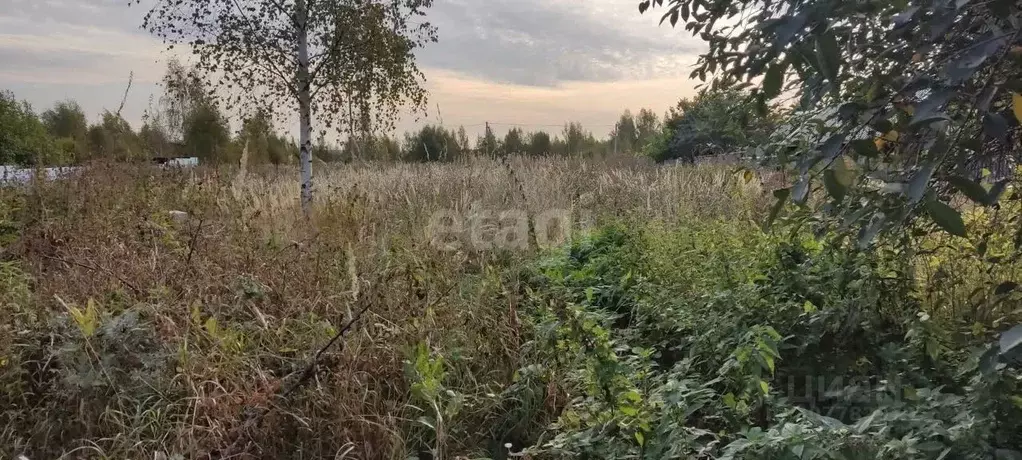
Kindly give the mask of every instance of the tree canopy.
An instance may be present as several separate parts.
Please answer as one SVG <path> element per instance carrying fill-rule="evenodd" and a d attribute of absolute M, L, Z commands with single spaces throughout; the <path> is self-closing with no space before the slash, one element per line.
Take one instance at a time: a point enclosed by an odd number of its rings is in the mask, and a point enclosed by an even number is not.
<path fill-rule="evenodd" d="M 45 127 L 39 120 L 28 103 L 16 100 L 13 94 L 3 90 L 0 94 L 0 164 L 12 163 L 29 164 L 35 164 L 51 151 L 49 139 Z"/>
<path fill-rule="evenodd" d="M 808 115 L 763 149 L 793 168 L 799 177 L 791 188 L 777 191 L 778 198 L 807 206 L 814 190 L 825 190 L 833 200 L 816 203 L 817 217 L 837 216 L 844 228 L 859 228 L 859 244 L 868 245 L 878 233 L 910 223 L 923 214 L 949 233 L 962 234 L 960 215 L 946 204 L 952 192 L 963 192 L 985 207 L 995 204 L 1003 183 L 980 185 L 978 172 L 986 165 L 1019 160 L 1019 125 L 1022 118 L 1022 10 L 1015 0 L 970 1 L 966 0 L 872 1 L 813 0 L 797 2 L 701 0 L 646 0 L 639 2 L 640 13 L 654 6 L 663 6 L 661 19 L 701 37 L 709 46 L 690 76 L 711 82 L 713 87 L 751 88 L 751 98 L 762 111 L 772 101 L 789 101 Z M 791 142 L 799 139 L 810 139 L 810 149 Z"/>
<path fill-rule="evenodd" d="M 728 154 L 766 141 L 774 126 L 774 113 L 772 109 L 763 114 L 756 110 L 747 93 L 733 88 L 703 89 L 693 99 L 682 99 L 669 110 L 663 125 L 663 131 L 655 142 L 648 144 L 647 155 L 658 161 L 681 159 L 691 162 L 698 156 Z"/>
<path fill-rule="evenodd" d="M 297 109 L 301 125 L 300 140 L 302 175 L 302 202 L 307 212 L 312 196 L 312 120 L 314 115 L 327 127 L 336 126 L 340 132 L 346 124 L 349 135 L 355 125 L 363 132 L 392 127 L 401 106 L 421 107 L 425 101 L 425 92 L 421 85 L 422 75 L 416 66 L 414 50 L 436 39 L 435 28 L 421 19 L 433 0 L 180 0 L 157 2 L 145 16 L 142 26 L 171 47 L 187 45 L 196 56 L 196 69 L 212 83 L 217 95 L 229 106 L 273 105 L 274 111 Z"/>

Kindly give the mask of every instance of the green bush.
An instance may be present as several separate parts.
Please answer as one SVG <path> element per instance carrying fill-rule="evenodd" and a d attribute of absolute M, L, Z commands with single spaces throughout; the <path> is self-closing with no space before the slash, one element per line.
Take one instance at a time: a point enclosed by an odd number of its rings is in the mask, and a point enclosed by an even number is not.
<path fill-rule="evenodd" d="M 45 162 L 52 149 L 52 144 L 44 126 L 27 102 L 18 102 L 12 93 L 5 91 L 0 91 L 0 165 L 9 164 L 27 165 L 36 163 L 41 160 Z"/>
<path fill-rule="evenodd" d="M 1010 365 L 980 366 L 979 356 L 996 359 L 997 349 L 988 345 L 996 335 L 988 334 L 984 342 L 963 342 L 948 334 L 949 325 L 931 318 L 917 282 L 909 276 L 911 262 L 895 250 L 857 252 L 833 236 L 817 237 L 797 230 L 784 236 L 766 234 L 750 223 L 705 222 L 670 230 L 653 225 L 609 226 L 575 241 L 567 249 L 538 264 L 533 280 L 532 315 L 535 325 L 532 362 L 546 367 L 546 376 L 567 395 L 561 415 L 529 452 L 542 458 L 937 458 L 980 458 L 998 448 L 1017 452 L 1022 445 L 1010 435 L 1018 428 L 1017 370 Z"/>

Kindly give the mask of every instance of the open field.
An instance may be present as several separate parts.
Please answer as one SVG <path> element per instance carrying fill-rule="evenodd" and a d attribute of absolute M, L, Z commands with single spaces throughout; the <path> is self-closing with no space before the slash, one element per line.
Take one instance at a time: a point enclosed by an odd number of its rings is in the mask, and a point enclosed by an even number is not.
<path fill-rule="evenodd" d="M 320 192 L 310 222 L 298 210 L 296 174 L 291 170 L 252 172 L 201 170 L 162 173 L 148 169 L 96 168 L 78 177 L 32 189 L 3 189 L 5 246 L 0 379 L 5 386 L 0 438 L 6 455 L 25 452 L 44 459 L 74 450 L 85 457 L 138 458 L 160 451 L 192 457 L 228 446 L 243 436 L 258 457 L 318 458 L 344 453 L 356 458 L 405 458 L 418 432 L 410 382 L 404 377 L 403 363 L 420 344 L 445 355 L 460 391 L 470 398 L 457 421 L 460 438 L 448 440 L 450 452 L 466 454 L 488 446 L 494 421 L 509 417 L 498 395 L 522 364 L 523 328 L 516 305 L 522 294 L 518 271 L 535 256 L 535 248 L 476 250 L 468 237 L 462 250 L 448 251 L 431 245 L 427 231 L 432 213 L 447 210 L 471 220 L 471 213 L 520 209 L 535 215 L 551 209 L 568 210 L 595 223 L 615 220 L 675 223 L 693 219 L 750 220 L 759 216 L 766 199 L 758 185 L 741 182 L 726 167 L 660 168 L 642 163 L 615 165 L 557 160 L 516 160 L 507 166 L 486 160 L 454 165 L 373 165 L 323 169 L 316 180 Z M 283 402 L 270 397 L 362 305 L 369 308 L 311 383 Z M 272 408 L 260 427 L 238 430 L 251 409 Z"/>
<path fill-rule="evenodd" d="M 965 453 L 1018 444 L 1009 434 L 1019 412 L 1017 379 L 987 373 L 975 358 L 1021 317 L 1016 286 L 1022 267 L 1012 255 L 1019 204 L 1012 186 L 998 210 L 965 207 L 969 239 L 929 232 L 912 244 L 913 255 L 888 242 L 857 252 L 839 233 L 822 232 L 794 208 L 768 232 L 761 229 L 780 179 L 765 171 L 749 174 L 726 165 L 657 167 L 640 161 L 596 162 L 516 158 L 506 163 L 482 160 L 448 164 L 373 164 L 322 168 L 311 219 L 300 213 L 295 170 L 159 169 L 95 165 L 68 179 L 0 189 L 3 260 L 0 269 L 0 456 L 38 458 L 507 458 L 511 454 L 533 458 L 684 458 L 697 457 L 770 458 L 800 442 L 846 455 L 864 452 L 883 458 L 930 458 L 900 439 L 913 435 Z M 325 347 L 342 329 L 348 332 L 334 347 Z"/>

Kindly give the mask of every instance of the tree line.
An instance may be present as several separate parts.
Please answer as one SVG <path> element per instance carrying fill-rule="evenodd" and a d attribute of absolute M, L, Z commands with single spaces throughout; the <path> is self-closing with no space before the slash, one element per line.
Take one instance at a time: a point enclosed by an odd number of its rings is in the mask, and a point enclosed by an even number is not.
<path fill-rule="evenodd" d="M 163 94 L 152 99 L 137 131 L 118 113 L 105 109 L 96 123 L 90 123 L 82 107 L 73 100 L 60 101 L 38 115 L 27 102 L 17 100 L 12 92 L 0 92 L 0 164 L 35 165 L 69 165 L 98 160 L 117 161 L 147 161 L 158 158 L 196 157 L 204 164 L 238 164 L 244 155 L 246 164 L 292 164 L 298 161 L 300 148 L 295 139 L 276 130 L 273 112 L 259 107 L 240 120 L 240 125 L 234 130 L 210 89 L 197 72 L 172 59 L 162 80 Z M 452 128 L 430 124 L 400 137 L 387 134 L 367 134 L 353 131 L 339 143 L 328 141 L 322 131 L 312 146 L 313 157 L 324 162 L 377 161 L 453 161 L 474 156 L 501 157 L 510 155 L 600 157 L 616 154 L 644 155 L 660 162 L 730 152 L 762 141 L 774 125 L 775 116 L 760 116 L 736 90 L 705 91 L 690 99 L 683 99 L 661 116 L 645 107 L 635 114 L 626 109 L 608 133 L 599 138 L 579 122 L 567 122 L 559 132 L 529 131 L 514 126 L 501 136 L 488 126 L 482 134 L 471 140 L 464 127 Z"/>

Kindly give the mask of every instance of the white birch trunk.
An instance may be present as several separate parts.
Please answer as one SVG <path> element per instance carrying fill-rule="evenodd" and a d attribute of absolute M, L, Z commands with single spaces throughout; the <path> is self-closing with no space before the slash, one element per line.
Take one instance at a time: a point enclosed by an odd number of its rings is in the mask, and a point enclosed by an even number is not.
<path fill-rule="evenodd" d="M 311 93 L 310 70 L 308 48 L 308 11 L 305 0 L 297 0 L 296 5 L 298 24 L 298 89 L 300 124 L 300 157 L 301 179 L 301 203 L 303 211 L 307 217 L 310 216 L 313 192 L 312 167 L 312 154 L 311 99 Z"/>

